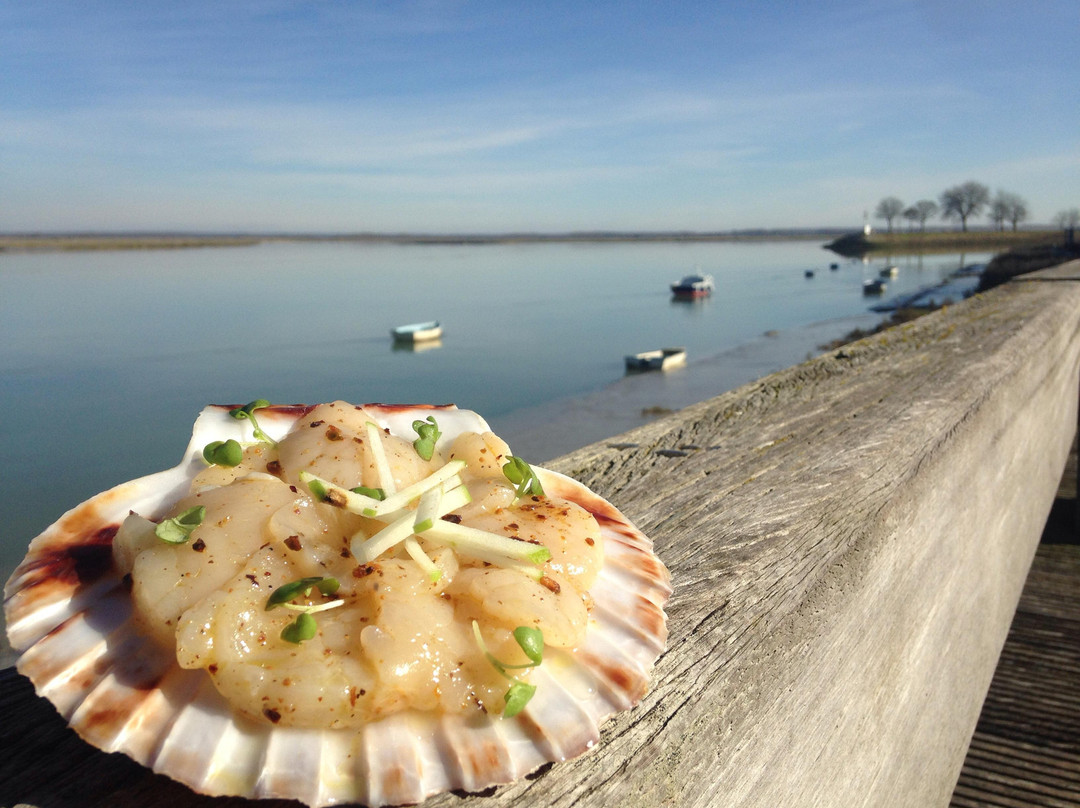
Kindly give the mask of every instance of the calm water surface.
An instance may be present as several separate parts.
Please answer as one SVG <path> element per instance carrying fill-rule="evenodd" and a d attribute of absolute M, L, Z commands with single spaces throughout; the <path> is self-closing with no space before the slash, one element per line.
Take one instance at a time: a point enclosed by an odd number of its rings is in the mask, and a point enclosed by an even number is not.
<path fill-rule="evenodd" d="M 0 572 L 5 580 L 35 534 L 73 505 L 114 484 L 176 464 L 186 444 L 191 422 L 204 404 L 266 398 L 278 403 L 334 400 L 453 403 L 481 412 L 514 445 L 515 432 L 526 432 L 520 415 L 570 409 L 554 402 L 585 400 L 599 390 L 626 391 L 632 402 L 680 384 L 684 395 L 713 395 L 687 382 L 718 380 L 726 364 L 739 363 L 740 383 L 816 353 L 815 344 L 859 324 L 871 324 L 860 281 L 877 275 L 882 259 L 868 265 L 836 258 L 813 241 L 756 244 L 697 244 L 417 246 L 333 244 L 270 244 L 247 248 L 1 255 L 0 268 L 0 460 L 5 482 L 0 506 Z M 666 345 L 687 346 L 691 364 L 667 379 L 622 381 L 623 355 Z M 986 254 L 891 259 L 901 267 L 890 296 L 936 283 L 965 263 L 987 260 Z M 446 329 L 440 346 L 421 351 L 394 349 L 388 331 L 393 325 L 438 318 Z M 561 432 L 559 445 L 530 444 L 531 456 L 545 458 L 623 429 L 615 419 L 606 432 L 602 413 L 589 416 L 591 431 Z M 671 301 L 667 284 L 694 270 L 714 274 L 718 288 L 711 299 L 690 304 Z M 789 354 L 767 350 L 772 331 L 788 336 Z"/>

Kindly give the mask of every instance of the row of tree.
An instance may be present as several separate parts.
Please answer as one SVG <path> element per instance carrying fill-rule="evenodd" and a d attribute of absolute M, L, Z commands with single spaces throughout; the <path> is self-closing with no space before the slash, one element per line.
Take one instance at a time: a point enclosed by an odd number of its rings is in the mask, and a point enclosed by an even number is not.
<path fill-rule="evenodd" d="M 931 200 L 921 200 L 907 207 L 899 198 L 892 196 L 881 199 L 875 211 L 875 217 L 887 221 L 888 232 L 892 232 L 894 220 L 901 216 L 908 221 L 912 227 L 917 223 L 921 231 L 925 230 L 925 221 L 938 214 L 945 220 L 959 220 L 963 231 L 967 230 L 967 221 L 987 210 L 989 217 L 1000 230 L 1004 230 L 1006 221 L 1011 225 L 1013 231 L 1017 230 L 1019 224 L 1028 218 L 1029 213 L 1026 201 L 1016 193 L 999 190 L 992 199 L 989 187 L 974 181 L 969 181 L 945 190 L 940 196 L 938 202 Z M 1076 227 L 1080 222 L 1080 210 L 1075 208 L 1058 213 L 1054 223 L 1063 228 Z"/>

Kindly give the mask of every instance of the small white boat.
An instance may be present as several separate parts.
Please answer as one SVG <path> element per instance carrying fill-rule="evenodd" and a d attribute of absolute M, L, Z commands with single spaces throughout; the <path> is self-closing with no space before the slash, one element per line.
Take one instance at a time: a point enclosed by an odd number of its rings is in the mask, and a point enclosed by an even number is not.
<path fill-rule="evenodd" d="M 684 277 L 679 281 L 670 285 L 671 291 L 676 297 L 685 298 L 694 298 L 708 296 L 714 288 L 714 281 L 712 275 L 689 275 Z"/>
<path fill-rule="evenodd" d="M 415 343 L 438 339 L 442 336 L 442 328 L 438 320 L 404 325 L 391 329 L 391 335 L 396 342 L 410 342 Z"/>
<path fill-rule="evenodd" d="M 888 266 L 882 269 L 879 273 L 879 277 L 885 279 L 898 277 L 898 267 L 894 265 L 892 266 Z"/>
<path fill-rule="evenodd" d="M 863 281 L 863 295 L 880 295 L 884 293 L 887 285 L 884 281 L 877 279 L 871 279 Z"/>
<path fill-rule="evenodd" d="M 681 347 L 676 348 L 664 348 L 625 356 L 626 371 L 666 370 L 686 364 L 686 349 Z"/>

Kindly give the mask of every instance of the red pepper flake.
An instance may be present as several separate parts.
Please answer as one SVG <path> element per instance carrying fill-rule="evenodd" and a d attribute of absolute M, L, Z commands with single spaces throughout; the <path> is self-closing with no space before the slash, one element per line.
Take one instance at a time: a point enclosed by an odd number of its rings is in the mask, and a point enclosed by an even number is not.
<path fill-rule="evenodd" d="M 282 466 L 279 460 L 272 460 L 267 462 L 266 467 L 267 472 L 277 477 L 281 477 L 283 470 Z"/>
<path fill-rule="evenodd" d="M 519 529 L 519 525 L 515 522 L 516 523 L 510 523 L 505 527 L 509 530 L 517 530 Z"/>
<path fill-rule="evenodd" d="M 440 518 L 446 521 L 456 524 L 460 524 L 462 520 L 461 516 L 456 514 L 447 514 Z"/>
<path fill-rule="evenodd" d="M 206 548 L 205 543 L 201 537 L 191 544 L 191 549 L 197 552 L 203 552 Z"/>
<path fill-rule="evenodd" d="M 344 435 L 338 427 L 331 425 L 326 430 L 325 435 L 328 440 L 334 442 L 344 440 Z"/>
<path fill-rule="evenodd" d="M 539 583 L 547 589 L 555 594 L 559 594 L 561 590 L 560 584 L 555 580 L 545 575 L 539 579 Z"/>
<path fill-rule="evenodd" d="M 266 718 L 270 721 L 275 724 L 279 722 L 281 718 L 281 714 L 276 710 L 272 708 L 264 708 L 263 713 Z"/>
<path fill-rule="evenodd" d="M 217 664 L 211 663 L 207 668 L 208 672 L 212 675 L 217 673 L 218 669 Z"/>
<path fill-rule="evenodd" d="M 285 545 L 289 550 L 298 551 L 301 549 L 301 541 L 297 535 L 291 535 L 284 540 Z"/>
<path fill-rule="evenodd" d="M 364 578 L 376 571 L 376 567 L 371 564 L 362 564 L 353 569 L 352 574 L 354 578 Z"/>
<path fill-rule="evenodd" d="M 317 428 L 325 424 L 325 420 L 317 420 L 310 423 L 309 426 L 312 428 Z"/>
<path fill-rule="evenodd" d="M 594 546 L 595 545 L 595 541 L 594 539 L 590 537 L 586 537 L 585 540 L 586 544 L 590 546 Z"/>
<path fill-rule="evenodd" d="M 246 574 L 245 576 L 254 586 L 259 587 L 259 582 L 254 574 Z"/>

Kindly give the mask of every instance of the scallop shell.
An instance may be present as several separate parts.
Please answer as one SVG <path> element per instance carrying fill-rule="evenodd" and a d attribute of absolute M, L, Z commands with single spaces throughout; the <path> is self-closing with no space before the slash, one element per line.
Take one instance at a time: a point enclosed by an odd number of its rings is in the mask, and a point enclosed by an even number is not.
<path fill-rule="evenodd" d="M 31 543 L 28 554 L 5 586 L 5 612 L 11 645 L 22 652 L 17 667 L 85 740 L 107 752 L 117 751 L 204 794 L 296 799 L 313 806 L 358 802 L 372 806 L 413 803 L 447 789 L 480 790 L 517 779 L 549 761 L 566 761 L 597 743 L 600 723 L 613 714 L 633 707 L 646 692 L 652 665 L 665 646 L 667 630 L 663 607 L 671 591 L 667 569 L 653 553 L 651 541 L 606 501 L 571 479 L 544 469 L 536 469 L 547 492 L 575 501 L 592 512 L 600 523 L 605 553 L 604 567 L 590 592 L 596 602 L 585 644 L 571 652 L 552 652 L 534 673 L 537 695 L 517 718 L 402 713 L 352 730 L 312 730 L 257 724 L 233 713 L 203 670 L 184 670 L 133 629 L 129 596 L 111 561 L 111 541 L 129 510 L 157 518 L 187 491 L 191 478 L 204 466 L 200 447 L 250 428 L 227 416 L 228 406 L 210 406 L 198 417 L 183 461 L 175 468 L 119 485 L 72 509 Z M 410 424 L 437 409 L 445 438 L 489 428 L 478 414 L 453 407 L 365 405 L 381 425 L 397 435 L 415 437 Z M 276 438 L 311 408 L 295 406 L 260 411 L 260 426 Z"/>

